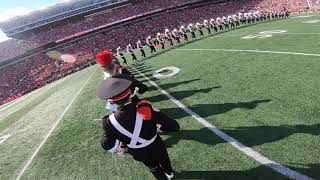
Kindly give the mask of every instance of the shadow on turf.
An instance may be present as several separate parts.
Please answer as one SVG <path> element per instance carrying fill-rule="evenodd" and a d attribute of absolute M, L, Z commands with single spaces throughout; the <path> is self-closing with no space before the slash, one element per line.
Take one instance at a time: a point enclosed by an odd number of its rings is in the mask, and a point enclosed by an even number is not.
<path fill-rule="evenodd" d="M 246 145 L 251 147 L 252 146 L 278 141 L 296 133 L 301 133 L 313 135 L 320 135 L 320 124 L 315 124 L 313 125 L 289 125 L 271 126 L 267 126 L 245 127 L 240 127 L 233 129 L 222 129 L 222 131 L 235 138 Z"/>
<path fill-rule="evenodd" d="M 228 170 L 222 171 L 187 171 L 175 172 L 175 179 L 193 179 L 210 180 L 214 180 L 212 179 L 219 180 L 227 180 L 244 179 L 242 180 L 249 179 L 270 180 L 270 179 L 274 180 L 275 179 L 288 179 L 281 175 L 274 172 L 270 169 L 264 166 L 261 166 L 247 170 L 241 171 L 234 170 L 226 171 Z"/>
<path fill-rule="evenodd" d="M 249 170 L 239 171 L 187 171 L 175 172 L 175 179 L 193 179 L 210 180 L 214 179 L 219 180 L 224 180 L 245 179 L 257 179 L 261 180 L 280 179 L 289 179 L 279 174 L 274 172 L 270 169 L 264 166 L 260 166 Z M 305 168 L 298 168 L 290 166 L 288 166 L 289 168 L 305 174 L 312 177 L 316 178 L 320 177 L 320 164 L 308 164 L 310 165 L 298 164 L 304 166 L 308 166 Z"/>
<path fill-rule="evenodd" d="M 222 114 L 237 108 L 252 109 L 256 108 L 259 104 L 263 103 L 267 103 L 271 101 L 270 99 L 266 99 L 264 100 L 257 100 L 246 102 L 231 103 L 215 104 L 200 104 L 189 107 L 191 110 L 197 113 L 202 117 L 207 117 L 209 116 Z M 165 108 L 161 109 L 161 111 L 169 115 L 171 118 L 178 119 L 190 116 L 190 115 L 184 112 L 182 113 L 176 113 L 182 108 L 177 107 L 175 108 Z M 178 99 L 184 99 L 178 94 L 174 95 L 174 93 L 170 93 Z M 177 97 L 180 96 L 180 98 Z"/>
<path fill-rule="evenodd" d="M 214 89 L 217 89 L 222 87 L 220 86 L 216 86 L 214 87 L 208 88 L 196 90 L 190 90 L 182 91 L 170 92 L 170 94 L 178 100 L 184 99 L 185 98 L 190 97 L 196 94 L 200 93 L 204 93 L 204 94 L 208 93 Z M 143 99 L 150 101 L 151 102 L 158 102 L 162 101 L 167 100 L 167 97 L 165 95 L 161 94 L 158 95 L 146 98 Z M 175 85 L 180 85 L 178 84 L 172 84 Z M 167 85 L 170 86 L 170 85 L 171 84 Z"/>

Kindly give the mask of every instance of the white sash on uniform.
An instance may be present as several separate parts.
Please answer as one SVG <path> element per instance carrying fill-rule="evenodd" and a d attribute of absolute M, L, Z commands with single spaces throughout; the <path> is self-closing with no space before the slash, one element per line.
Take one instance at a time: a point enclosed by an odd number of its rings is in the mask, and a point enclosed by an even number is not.
<path fill-rule="evenodd" d="M 146 140 L 140 137 L 139 138 L 140 134 L 142 128 L 143 120 L 138 112 L 137 112 L 135 125 L 133 133 L 130 132 L 121 126 L 117 121 L 113 113 L 109 117 L 110 121 L 115 128 L 122 134 L 126 136 L 131 139 L 130 144 L 128 144 L 128 147 L 134 149 L 143 148 L 149 145 L 154 142 L 157 136 L 157 134 L 151 139 L 150 140 Z M 141 144 L 138 144 L 139 143 Z"/>

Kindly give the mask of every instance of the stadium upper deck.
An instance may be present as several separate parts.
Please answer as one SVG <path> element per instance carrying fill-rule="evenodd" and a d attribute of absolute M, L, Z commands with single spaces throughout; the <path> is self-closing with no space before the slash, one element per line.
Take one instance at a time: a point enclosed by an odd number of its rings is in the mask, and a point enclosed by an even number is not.
<path fill-rule="evenodd" d="M 129 2 L 129 0 L 74 0 L 64 3 L 59 3 L 43 10 L 39 10 L 23 16 L 18 16 L 8 20 L 0 23 L 0 27 L 9 37 L 13 37 L 21 33 L 43 26 L 75 16 L 90 12 L 113 5 L 120 4 L 124 2 Z"/>

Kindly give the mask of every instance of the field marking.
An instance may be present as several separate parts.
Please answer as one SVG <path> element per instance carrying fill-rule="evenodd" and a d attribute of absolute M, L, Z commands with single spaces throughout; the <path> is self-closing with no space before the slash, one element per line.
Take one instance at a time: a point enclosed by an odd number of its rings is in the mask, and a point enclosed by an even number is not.
<path fill-rule="evenodd" d="M 175 51 L 215 51 L 232 52 L 246 52 L 261 53 L 278 54 L 298 55 L 305 56 L 309 56 L 320 57 L 320 54 L 304 53 L 294 52 L 276 51 L 268 51 L 256 50 L 238 49 L 175 49 Z"/>
<path fill-rule="evenodd" d="M 0 139 L 0 145 L 8 139 L 8 138 L 12 135 L 8 134 L 4 136 L 1 136 Z"/>
<path fill-rule="evenodd" d="M 165 95 L 173 102 L 187 113 L 212 132 L 233 146 L 237 149 L 261 164 L 264 165 L 281 174 L 292 179 L 301 180 L 314 180 L 313 178 L 309 177 L 298 172 L 290 169 L 276 162 L 271 160 L 250 148 L 246 146 L 240 142 L 222 131 L 215 126 L 211 124 L 199 115 L 187 107 L 182 103 L 171 95 L 166 91 L 164 90 L 153 81 L 146 76 L 138 70 L 134 67 L 132 68 L 147 80 L 162 93 Z"/>
<path fill-rule="evenodd" d="M 97 69 L 93 71 L 93 72 L 86 81 L 74 97 L 59 118 L 50 130 L 48 134 L 46 135 L 45 139 L 41 142 L 39 146 L 27 162 L 26 164 L 18 175 L 16 179 L 16 180 L 20 180 L 20 179 L 24 173 L 36 156 L 51 134 L 57 126 L 62 119 L 73 103 L 79 95 L 83 89 L 87 84 L 92 77 L 96 72 Z"/>

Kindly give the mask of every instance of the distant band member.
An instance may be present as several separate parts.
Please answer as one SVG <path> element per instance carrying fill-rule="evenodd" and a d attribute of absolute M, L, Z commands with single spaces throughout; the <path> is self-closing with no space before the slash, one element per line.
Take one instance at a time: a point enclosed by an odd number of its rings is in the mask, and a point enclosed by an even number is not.
<path fill-rule="evenodd" d="M 169 41 L 171 46 L 175 45 L 173 43 L 172 36 L 169 29 L 165 29 L 165 35 L 164 35 L 166 40 Z"/>
<path fill-rule="evenodd" d="M 149 36 L 146 38 L 146 42 L 150 49 L 151 49 L 151 53 L 156 52 L 154 41 L 151 39 L 151 36 Z"/>
<path fill-rule="evenodd" d="M 182 25 L 179 30 L 179 31 L 183 36 L 185 41 L 188 41 L 188 37 L 185 27 Z"/>
<path fill-rule="evenodd" d="M 121 47 L 119 46 L 116 50 L 117 52 L 117 56 L 119 56 L 123 59 L 123 63 L 126 64 L 127 64 L 127 61 L 122 51 L 121 52 Z"/>
<path fill-rule="evenodd" d="M 218 32 L 217 24 L 216 23 L 214 18 L 212 18 L 211 17 L 210 22 L 211 29 L 214 29 L 214 32 Z"/>
<path fill-rule="evenodd" d="M 193 26 L 194 25 L 190 23 L 188 26 L 188 31 L 191 33 L 192 39 L 195 39 L 196 37 L 194 30 L 195 31 Z"/>
<path fill-rule="evenodd" d="M 132 58 L 133 62 L 135 60 L 137 60 L 137 59 L 134 53 L 134 50 L 130 43 L 127 45 L 127 52 L 130 52 L 131 56 L 132 54 Z"/>
<path fill-rule="evenodd" d="M 177 29 L 175 29 L 172 31 L 172 35 L 179 45 L 181 43 L 179 34 L 178 33 Z"/>
<path fill-rule="evenodd" d="M 141 53 L 142 57 L 146 57 L 146 56 L 143 45 L 142 46 L 140 39 L 137 43 L 137 49 L 138 47 Z"/>
<path fill-rule="evenodd" d="M 229 29 L 229 23 L 226 17 L 225 16 L 222 18 L 222 22 L 223 24 L 225 29 Z"/>
<path fill-rule="evenodd" d="M 200 35 L 200 36 L 204 36 L 204 34 L 202 30 L 202 25 L 200 23 L 196 23 L 196 29 L 199 31 Z"/>
<path fill-rule="evenodd" d="M 216 19 L 216 23 L 218 26 L 219 27 L 219 31 L 222 31 L 223 29 L 223 25 L 222 21 L 220 17 L 217 17 Z"/>
<path fill-rule="evenodd" d="M 162 34 L 158 32 L 156 37 L 158 42 L 161 44 L 161 49 L 165 49 L 165 46 Z"/>
<path fill-rule="evenodd" d="M 210 34 L 211 36 L 211 28 L 210 28 L 208 20 L 204 20 L 203 25 L 207 30 L 209 35 Z"/>

